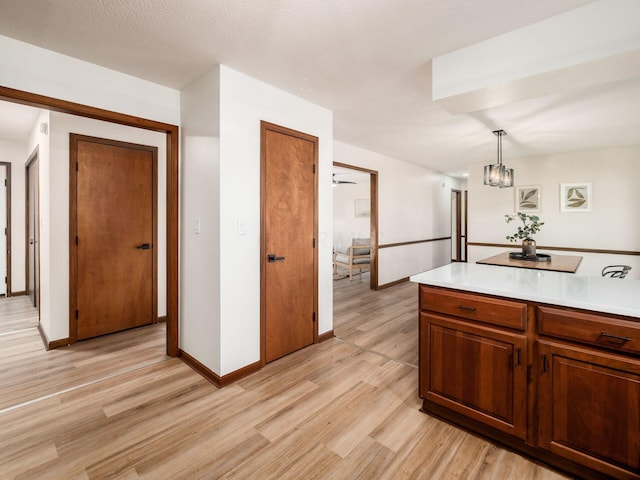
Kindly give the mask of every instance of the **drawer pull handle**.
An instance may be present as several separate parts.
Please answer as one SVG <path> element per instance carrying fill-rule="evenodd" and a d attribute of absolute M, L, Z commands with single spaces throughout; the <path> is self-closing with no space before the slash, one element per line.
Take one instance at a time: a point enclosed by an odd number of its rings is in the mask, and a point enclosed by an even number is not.
<path fill-rule="evenodd" d="M 459 308 L 464 311 L 473 312 L 477 311 L 475 307 L 470 307 L 462 305 L 459 305 Z"/>
<path fill-rule="evenodd" d="M 617 342 L 621 342 L 619 343 L 622 344 L 629 342 L 632 339 L 628 337 L 625 337 L 609 334 L 605 332 L 601 332 L 601 337 L 602 337 L 606 340 Z"/>

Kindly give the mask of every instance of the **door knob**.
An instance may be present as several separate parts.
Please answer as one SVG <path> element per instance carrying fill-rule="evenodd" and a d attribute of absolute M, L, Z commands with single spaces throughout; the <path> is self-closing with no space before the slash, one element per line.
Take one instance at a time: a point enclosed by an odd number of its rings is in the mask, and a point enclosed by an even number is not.
<path fill-rule="evenodd" d="M 146 243 L 139 245 L 136 247 L 137 249 L 146 250 L 150 249 L 150 244 Z"/>
<path fill-rule="evenodd" d="M 284 261 L 286 257 L 282 256 L 281 257 L 274 255 L 276 254 L 269 254 L 268 257 L 268 262 Z"/>

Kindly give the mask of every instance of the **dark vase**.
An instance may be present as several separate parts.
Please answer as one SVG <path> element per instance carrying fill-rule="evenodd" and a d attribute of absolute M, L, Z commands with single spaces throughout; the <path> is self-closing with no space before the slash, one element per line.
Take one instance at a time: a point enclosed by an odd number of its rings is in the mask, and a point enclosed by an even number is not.
<path fill-rule="evenodd" d="M 536 256 L 536 241 L 530 238 L 527 238 L 522 240 L 522 250 L 523 256 L 527 257 L 528 258 L 535 258 Z"/>

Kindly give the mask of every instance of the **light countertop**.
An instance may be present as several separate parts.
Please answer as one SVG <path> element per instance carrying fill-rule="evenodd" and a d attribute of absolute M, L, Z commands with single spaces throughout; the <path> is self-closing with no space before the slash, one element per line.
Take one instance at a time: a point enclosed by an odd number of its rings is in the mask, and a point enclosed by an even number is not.
<path fill-rule="evenodd" d="M 473 292 L 576 308 L 640 318 L 640 280 L 620 279 L 586 276 L 567 273 L 467 263 L 453 263 L 409 277 L 412 282 Z"/>

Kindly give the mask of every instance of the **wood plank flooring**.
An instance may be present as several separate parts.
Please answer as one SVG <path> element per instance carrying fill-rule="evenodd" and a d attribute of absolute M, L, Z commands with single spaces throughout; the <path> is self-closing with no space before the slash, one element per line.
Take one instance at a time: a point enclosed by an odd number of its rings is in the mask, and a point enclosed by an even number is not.
<path fill-rule="evenodd" d="M 37 353 L 35 346 L 40 340 L 35 329 L 30 339 L 24 332 L 0 336 L 0 399 L 6 407 L 0 407 L 0 479 L 357 479 L 564 479 L 554 472 L 418 411 L 417 382 L 417 287 L 407 283 L 379 292 L 371 292 L 365 275 L 361 281 L 335 281 L 335 339 L 300 350 L 225 388 L 217 389 L 177 359 L 164 357 L 164 325 L 153 326 L 82 342 L 68 349 Z M 24 382 L 27 386 L 21 394 L 11 393 Z M 24 348 L 24 362 L 18 360 Z"/>
<path fill-rule="evenodd" d="M 33 307 L 29 296 L 25 296 L 7 297 L 0 298 L 0 335 L 4 333 L 9 333 L 24 329 L 37 327 L 38 323 L 38 313 L 37 309 Z"/>

